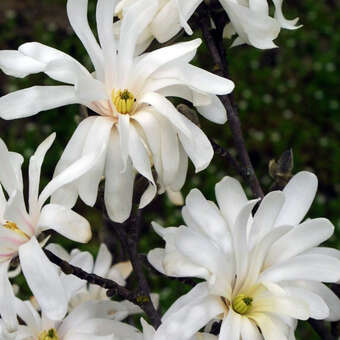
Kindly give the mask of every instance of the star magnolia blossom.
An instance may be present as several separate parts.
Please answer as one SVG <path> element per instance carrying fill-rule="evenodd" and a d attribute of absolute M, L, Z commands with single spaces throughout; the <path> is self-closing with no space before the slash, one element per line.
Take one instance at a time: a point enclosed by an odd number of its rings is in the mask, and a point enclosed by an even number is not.
<path fill-rule="evenodd" d="M 188 155 L 193 162 L 197 171 L 205 169 L 213 158 L 213 149 L 207 137 L 198 127 L 178 111 L 166 97 L 171 96 L 183 98 L 192 102 L 203 116 L 214 122 L 222 124 L 226 122 L 226 111 L 216 95 L 226 94 L 232 91 L 234 86 L 232 82 L 189 64 L 201 43 L 200 39 L 173 45 L 134 58 L 135 45 L 140 33 L 149 23 L 158 8 L 158 2 L 154 0 L 138 1 L 126 11 L 121 24 L 120 40 L 114 38 L 112 21 L 116 0 L 97 0 L 97 26 L 101 48 L 97 43 L 87 21 L 87 0 L 68 0 L 67 9 L 70 23 L 87 50 L 95 67 L 95 73 L 91 74 L 73 58 L 61 52 L 38 43 L 28 43 L 20 46 L 18 51 L 0 51 L 0 67 L 8 74 L 21 77 L 43 71 L 52 78 L 70 84 L 65 86 L 39 86 L 17 91 L 0 98 L 0 117 L 7 119 L 26 117 L 47 109 L 73 103 L 82 103 L 97 113 L 81 122 L 66 148 L 56 169 L 56 175 L 82 155 L 92 152 L 103 146 L 106 151 L 92 170 L 73 185 L 53 197 L 54 202 L 68 198 L 68 207 L 75 205 L 78 194 L 85 203 L 93 207 L 97 197 L 98 185 L 104 174 L 106 181 L 104 196 L 107 210 L 111 219 L 118 222 L 126 221 L 131 211 L 134 178 L 138 172 L 149 181 L 150 185 L 142 196 L 140 204 L 141 209 L 152 200 L 157 190 L 151 167 L 156 169 L 160 193 L 168 188 L 176 192 L 183 186 L 186 176 Z"/>
<path fill-rule="evenodd" d="M 17 321 L 14 310 L 14 295 L 9 280 L 8 268 L 11 260 L 18 256 L 23 273 L 29 286 L 47 315 L 52 319 L 62 318 L 67 311 L 67 303 L 64 290 L 54 265 L 47 258 L 37 240 L 38 235 L 45 230 L 52 229 L 72 240 L 79 242 L 87 242 L 91 237 L 91 230 L 88 221 L 73 211 L 61 205 L 53 204 L 45 204 L 46 200 L 60 187 L 79 178 L 95 164 L 98 156 L 92 155 L 87 155 L 66 169 L 52 180 L 39 195 L 39 188 L 41 167 L 46 153 L 51 146 L 55 138 L 55 134 L 51 134 L 38 148 L 30 159 L 29 168 L 29 210 L 26 210 L 23 191 L 23 183 L 21 169 L 23 159 L 21 155 L 8 151 L 4 143 L 0 138 L 0 162 L 1 166 L 0 175 L 0 315 L 10 330 L 16 329 Z M 6 191 L 8 196 L 7 200 L 2 189 Z"/>
<path fill-rule="evenodd" d="M 263 49 L 277 47 L 272 41 L 277 38 L 281 28 L 290 29 L 296 29 L 302 26 L 296 26 L 298 18 L 291 20 L 287 20 L 282 13 L 282 6 L 283 0 L 273 0 L 275 8 L 275 13 L 274 18 L 269 15 L 269 5 L 267 0 L 256 1 L 252 0 L 248 1 L 240 0 L 219 0 L 222 6 L 226 11 L 231 22 L 226 25 L 224 37 L 230 38 L 235 32 L 238 36 L 234 42 L 233 46 L 246 43 L 258 48 Z M 139 41 L 142 50 L 146 48 L 155 37 L 162 44 L 175 36 L 183 27 L 188 35 L 193 33 L 187 22 L 203 0 L 162 0 L 158 2 L 158 10 L 155 14 L 151 22 L 144 31 Z M 124 16 L 124 9 L 140 0 L 121 0 L 117 7 L 116 11 L 118 15 Z"/>
<path fill-rule="evenodd" d="M 43 312 L 41 316 L 33 307 L 29 301 L 23 301 L 16 299 L 15 304 L 15 308 L 18 315 L 25 325 L 20 325 L 17 331 L 13 334 L 9 334 L 3 331 L 1 340 L 95 340 L 134 339 L 139 334 L 138 330 L 131 326 L 114 320 L 109 320 L 105 317 L 107 313 L 107 304 L 98 302 L 87 302 L 80 305 L 69 314 L 65 319 L 58 321 L 50 320 Z"/>
<path fill-rule="evenodd" d="M 101 277 L 107 278 L 112 280 L 125 287 L 127 277 L 132 273 L 132 267 L 130 261 L 122 262 L 112 265 L 112 256 L 105 244 L 101 244 L 94 264 L 92 255 L 87 252 L 82 252 L 77 249 L 68 254 L 66 250 L 57 244 L 49 244 L 47 248 L 62 259 L 90 273 L 93 273 Z M 140 307 L 126 300 L 122 301 L 112 301 L 106 294 L 107 290 L 96 285 L 92 284 L 88 284 L 83 280 L 78 279 L 76 276 L 61 274 L 61 280 L 68 296 L 69 306 L 69 311 L 71 311 L 79 305 L 88 301 L 107 301 L 111 306 L 106 317 L 114 319 L 119 321 L 124 319 L 130 315 L 142 313 Z"/>
<path fill-rule="evenodd" d="M 335 249 L 316 247 L 333 235 L 334 226 L 325 218 L 308 219 L 301 223 L 315 196 L 317 187 L 317 178 L 310 172 L 301 172 L 292 178 L 283 191 L 274 191 L 265 196 L 253 217 L 252 210 L 258 200 L 248 201 L 238 181 L 227 176 L 217 184 L 215 190 L 219 209 L 212 201 L 207 201 L 201 193 L 195 189 L 190 192 L 182 212 L 186 226 L 164 229 L 155 224 L 154 229 L 166 242 L 166 249 L 155 249 L 148 254 L 149 260 L 159 271 L 171 276 L 203 278 L 205 282 L 199 284 L 186 295 L 177 300 L 168 312 L 169 316 L 162 319 L 167 327 L 165 334 L 172 338 L 179 336 L 188 338 L 212 319 L 221 319 L 222 323 L 219 340 L 252 340 L 256 339 L 275 340 L 294 339 L 295 319 L 305 320 L 309 318 L 335 320 L 340 320 L 340 301 L 323 282 L 337 282 L 340 277 L 340 252 Z"/>

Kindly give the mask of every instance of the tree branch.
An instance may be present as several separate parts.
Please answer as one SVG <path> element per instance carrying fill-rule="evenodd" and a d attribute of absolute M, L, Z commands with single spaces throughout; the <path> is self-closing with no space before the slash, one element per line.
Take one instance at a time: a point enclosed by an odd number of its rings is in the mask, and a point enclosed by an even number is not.
<path fill-rule="evenodd" d="M 219 96 L 227 112 L 230 127 L 232 134 L 233 141 L 238 152 L 238 156 L 243 167 L 242 175 L 249 185 L 255 197 L 264 197 L 263 191 L 258 180 L 249 156 L 244 139 L 237 108 L 231 95 L 222 95 L 224 96 Z M 228 66 L 226 61 L 224 48 L 222 44 L 222 33 L 218 34 L 218 40 L 212 35 L 209 11 L 209 9 L 203 2 L 197 10 L 199 23 L 204 39 L 214 62 L 219 69 L 218 74 L 228 79 Z"/>

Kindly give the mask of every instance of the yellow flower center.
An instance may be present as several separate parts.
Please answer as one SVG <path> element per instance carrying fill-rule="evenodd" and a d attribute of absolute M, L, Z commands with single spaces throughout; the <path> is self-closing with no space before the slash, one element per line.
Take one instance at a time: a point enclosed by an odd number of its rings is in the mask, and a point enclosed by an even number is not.
<path fill-rule="evenodd" d="M 244 294 L 240 294 L 236 296 L 237 297 L 233 300 L 232 304 L 234 311 L 242 315 L 247 313 L 249 310 L 252 304 L 253 300 L 254 299 Z"/>
<path fill-rule="evenodd" d="M 16 223 L 10 221 L 6 221 L 6 223 L 2 226 L 4 227 L 15 232 L 20 235 L 28 239 L 30 238 L 29 236 L 18 227 Z"/>
<path fill-rule="evenodd" d="M 132 112 L 134 104 L 136 100 L 133 94 L 126 89 L 122 90 L 118 90 L 116 93 L 114 89 L 112 92 L 112 101 L 115 106 L 117 110 L 120 114 L 129 114 Z"/>
<path fill-rule="evenodd" d="M 59 340 L 59 338 L 55 329 L 53 328 L 51 329 L 42 331 L 39 336 L 38 339 L 39 340 Z"/>

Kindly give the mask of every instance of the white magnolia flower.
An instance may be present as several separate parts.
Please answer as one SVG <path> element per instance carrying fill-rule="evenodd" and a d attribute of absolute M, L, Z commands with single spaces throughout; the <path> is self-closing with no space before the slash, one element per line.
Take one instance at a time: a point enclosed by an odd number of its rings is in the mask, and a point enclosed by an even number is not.
<path fill-rule="evenodd" d="M 105 244 L 101 244 L 95 262 L 91 254 L 74 249 L 70 254 L 58 244 L 49 244 L 47 248 L 62 259 L 84 270 L 89 273 L 93 273 L 99 276 L 113 280 L 122 286 L 126 286 L 126 280 L 132 271 L 132 264 L 128 261 L 119 263 L 112 265 L 112 256 Z M 140 307 L 126 300 L 120 301 L 113 301 L 106 295 L 107 290 L 97 285 L 89 284 L 73 275 L 66 275 L 61 273 L 61 280 L 67 294 L 69 303 L 69 311 L 71 311 L 81 304 L 88 301 L 107 301 L 111 306 L 106 317 L 114 319 L 119 321 L 124 319 L 130 315 L 142 313 Z"/>
<path fill-rule="evenodd" d="M 233 34 L 237 33 L 238 37 L 234 42 L 233 46 L 245 43 L 249 44 L 261 49 L 277 47 L 272 41 L 277 38 L 281 28 L 290 29 L 296 29 L 301 26 L 296 26 L 298 18 L 291 20 L 287 20 L 282 13 L 282 6 L 283 0 L 273 0 L 275 8 L 274 18 L 270 16 L 268 0 L 255 1 L 235 0 L 219 0 L 229 17 L 230 23 L 226 25 L 224 37 L 230 38 Z M 187 34 L 193 34 L 187 22 L 203 0 L 162 0 L 158 2 L 158 9 L 151 22 L 144 30 L 139 42 L 142 48 L 148 47 L 154 36 L 159 42 L 163 43 L 175 36 L 183 27 Z M 124 16 L 124 9 L 140 0 L 121 0 L 117 7 L 117 15 Z"/>
<path fill-rule="evenodd" d="M 91 301 L 81 304 L 68 315 L 65 319 L 58 321 L 50 320 L 43 312 L 41 316 L 34 308 L 29 301 L 22 301 L 18 299 L 15 302 L 15 308 L 18 315 L 25 324 L 19 326 L 18 330 L 14 333 L 10 334 L 3 332 L 2 340 L 112 340 L 129 339 L 133 340 L 136 335 L 138 336 L 138 330 L 131 326 L 114 320 L 108 320 L 105 316 L 107 313 L 108 305 L 104 302 L 95 302 Z"/>
<path fill-rule="evenodd" d="M 95 73 L 91 74 L 73 58 L 57 50 L 38 43 L 28 43 L 20 46 L 18 51 L 0 51 L 0 66 L 8 74 L 21 77 L 43 71 L 52 78 L 71 85 L 53 86 L 37 86 L 14 92 L 0 98 L 0 116 L 5 119 L 21 118 L 36 114 L 40 111 L 73 103 L 82 103 L 97 113 L 81 122 L 66 148 L 56 169 L 56 175 L 82 155 L 92 152 L 103 146 L 106 150 L 95 167 L 67 190 L 62 190 L 53 198 L 54 203 L 68 196 L 68 206 L 73 207 L 78 196 L 91 207 L 96 201 L 99 183 L 104 174 L 106 181 L 104 197 L 109 216 L 114 221 L 121 222 L 127 219 L 131 210 L 134 178 L 138 172 L 151 183 L 141 198 L 140 207 L 147 205 L 153 198 L 157 190 L 151 167 L 155 168 L 161 193 L 168 188 L 176 192 L 183 186 L 186 176 L 188 155 L 193 162 L 197 172 L 206 169 L 213 156 L 213 149 L 207 137 L 198 127 L 178 111 L 166 97 L 179 97 L 191 101 L 203 116 L 214 122 L 222 124 L 226 122 L 226 111 L 217 96 L 231 92 L 234 86 L 232 82 L 189 64 L 201 43 L 200 39 L 173 45 L 134 58 L 136 41 L 157 10 L 158 2 L 154 0 L 139 1 L 129 8 L 122 20 L 119 41 L 114 38 L 112 21 L 116 0 L 97 0 L 97 24 L 100 47 L 89 27 L 87 19 L 87 0 L 68 0 L 67 9 L 70 23 L 87 50 L 95 67 Z"/>
<path fill-rule="evenodd" d="M 14 309 L 14 295 L 9 280 L 9 276 L 14 276 L 15 272 L 8 273 L 9 264 L 14 257 L 19 256 L 21 268 L 29 286 L 50 319 L 57 319 L 63 317 L 66 312 L 67 304 L 65 293 L 54 265 L 47 258 L 37 240 L 37 236 L 44 230 L 52 229 L 72 240 L 79 242 L 87 242 L 91 237 L 91 229 L 87 220 L 70 209 L 58 204 L 45 204 L 48 199 L 58 188 L 79 178 L 95 164 L 97 156 L 93 154 L 85 156 L 66 169 L 52 180 L 39 195 L 40 174 L 43 161 L 46 153 L 51 146 L 55 138 L 55 134 L 51 134 L 39 147 L 30 159 L 29 172 L 28 211 L 25 204 L 23 189 L 23 182 L 21 170 L 23 159 L 21 155 L 7 150 L 5 143 L 0 138 L 0 162 L 1 166 L 0 173 L 0 313 L 2 318 L 11 330 L 18 326 Z M 3 188 L 7 193 L 8 199 L 4 196 Z"/>
<path fill-rule="evenodd" d="M 154 229 L 166 242 L 166 249 L 155 249 L 148 254 L 149 260 L 159 271 L 171 276 L 188 276 L 201 278 L 206 281 L 199 284 L 186 295 L 182 297 L 170 308 L 168 317 L 162 318 L 167 327 L 165 334 L 174 338 L 180 335 L 188 338 L 213 319 L 223 320 L 219 340 L 251 340 L 258 339 L 273 340 L 294 338 L 295 319 L 305 320 L 310 317 L 315 319 L 340 320 L 340 301 L 336 296 L 323 282 L 337 282 L 340 277 L 340 252 L 334 249 L 317 247 L 332 235 L 334 228 L 330 221 L 324 218 L 307 219 L 301 222 L 309 209 L 316 193 L 317 185 L 317 177 L 309 172 L 300 172 L 292 178 L 284 190 L 271 192 L 265 197 L 253 217 L 252 210 L 258 200 L 248 201 L 239 182 L 227 176 L 216 185 L 215 191 L 219 208 L 212 202 L 205 199 L 201 192 L 195 189 L 190 192 L 182 212 L 186 226 L 168 228 L 164 229 L 155 224 Z"/>

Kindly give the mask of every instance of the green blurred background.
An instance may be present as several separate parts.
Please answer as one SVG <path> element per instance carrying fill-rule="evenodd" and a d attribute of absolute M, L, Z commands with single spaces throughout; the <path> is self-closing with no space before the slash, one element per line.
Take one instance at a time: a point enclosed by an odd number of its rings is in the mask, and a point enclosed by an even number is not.
<path fill-rule="evenodd" d="M 295 31 L 282 30 L 277 43 L 280 48 L 264 52 L 245 45 L 227 51 L 232 81 L 236 82 L 235 95 L 239 108 L 247 145 L 257 173 L 265 191 L 269 190 L 272 180 L 268 174 L 268 164 L 271 159 L 279 157 L 285 150 L 292 148 L 294 152 L 295 172 L 305 169 L 315 172 L 319 179 L 319 191 L 310 213 L 310 217 L 325 216 L 334 223 L 336 232 L 328 244 L 340 248 L 340 217 L 338 212 L 340 199 L 340 150 L 339 87 L 337 75 L 339 67 L 340 32 L 337 25 L 340 21 L 340 3 L 336 1 L 290 0 L 285 2 L 285 14 L 290 18 L 299 16 L 303 27 Z M 0 49 L 15 49 L 24 42 L 37 41 L 57 48 L 70 54 L 91 69 L 90 61 L 81 43 L 73 33 L 67 19 L 64 0 L 0 0 Z M 44 164 L 42 184 L 46 184 L 52 176 L 55 164 L 81 117 L 79 106 L 74 105 L 43 113 L 31 118 L 12 121 L 0 121 L 0 135 L 6 142 L 10 150 L 22 153 L 26 159 L 24 170 L 26 175 L 28 158 L 43 139 L 53 131 L 57 132 L 57 139 Z M 180 208 L 174 207 L 164 195 L 147 208 L 144 230 L 140 245 L 142 253 L 162 244 L 159 237 L 150 229 L 150 220 L 156 220 L 167 226 L 181 224 Z M 198 187 L 209 199 L 214 199 L 214 184 L 226 175 L 236 176 L 233 170 L 216 155 L 209 168 L 196 176 L 191 167 L 183 193 L 187 194 L 191 188 Z M 189 290 L 188 286 L 150 274 L 152 290 L 160 293 L 163 311 L 177 298 Z M 92 223 L 94 234 L 93 241 L 80 248 L 96 253 L 100 241 L 108 240 L 108 232 L 103 232 L 101 214 L 97 208 L 89 209 L 80 202 L 77 206 L 78 211 L 87 216 Z M 10 78 L 0 73 L 0 90 L 2 95 L 14 90 L 38 84 L 50 85 L 54 82 L 40 74 L 21 79 Z M 228 125 L 217 126 L 201 118 L 201 124 L 204 131 L 234 154 Z M 206 50 L 202 45 L 196 63 L 211 70 L 213 66 Z M 313 339 L 314 333 L 307 323 L 299 324 L 299 339 Z M 22 297 L 27 297 L 29 293 L 23 279 L 18 278 Z M 94 25 L 95 0 L 90 0 L 90 22 Z M 78 246 L 64 239 L 53 238 L 69 249 Z"/>

